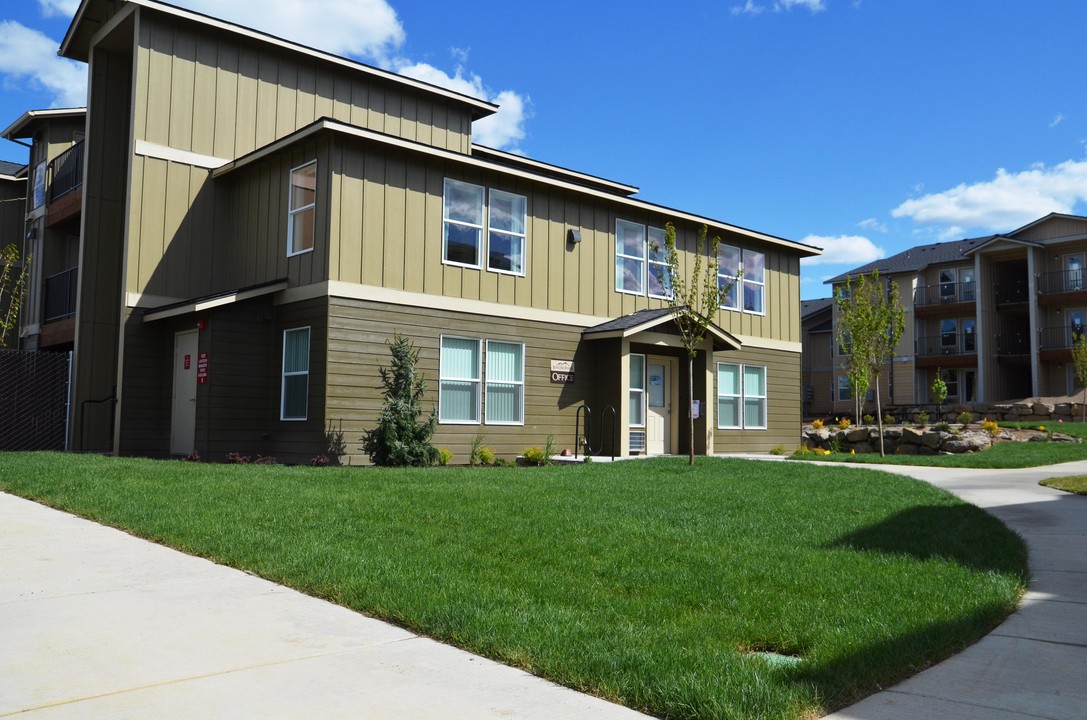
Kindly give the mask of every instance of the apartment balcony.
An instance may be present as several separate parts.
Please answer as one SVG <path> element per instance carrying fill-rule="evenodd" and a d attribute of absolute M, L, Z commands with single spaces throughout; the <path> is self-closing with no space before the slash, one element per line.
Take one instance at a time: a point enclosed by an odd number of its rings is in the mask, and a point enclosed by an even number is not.
<path fill-rule="evenodd" d="M 913 295 L 914 313 L 916 317 L 943 315 L 960 315 L 975 314 L 976 284 L 973 280 L 968 282 L 945 283 L 915 288 Z"/>
<path fill-rule="evenodd" d="M 962 333 L 956 332 L 924 337 L 920 337 L 915 340 L 915 366 L 920 367 L 942 367 L 946 368 L 973 367 L 977 366 L 976 332 Z"/>
<path fill-rule="evenodd" d="M 994 292 L 996 303 L 1002 305 L 1025 303 L 1029 300 L 1029 282 L 1025 279 L 1020 280 L 1007 281 L 999 281 L 994 284 Z"/>
<path fill-rule="evenodd" d="M 1073 269 L 1039 274 L 1037 278 L 1038 296 L 1039 305 L 1078 305 L 1087 304 L 1087 270 L 1081 269 Z"/>
<path fill-rule="evenodd" d="M 49 162 L 47 173 L 48 181 L 48 204 L 46 218 L 46 225 L 53 226 L 76 216 L 81 212 L 82 200 L 84 141 L 80 141 Z"/>
<path fill-rule="evenodd" d="M 1063 326 L 1049 326 L 1041 329 L 1039 337 L 1039 356 L 1044 361 L 1071 361 L 1071 349 L 1077 337 L 1084 334 L 1085 328 L 1083 323 Z"/>
<path fill-rule="evenodd" d="M 43 314 L 40 343 L 43 348 L 74 342 L 75 317 L 77 297 L 77 289 L 78 267 L 74 267 L 46 278 L 44 283 Z"/>

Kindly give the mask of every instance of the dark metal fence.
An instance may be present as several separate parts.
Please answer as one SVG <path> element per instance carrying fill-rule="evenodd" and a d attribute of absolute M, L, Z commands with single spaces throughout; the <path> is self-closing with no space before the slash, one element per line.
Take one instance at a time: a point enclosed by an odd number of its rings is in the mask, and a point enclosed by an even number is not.
<path fill-rule="evenodd" d="M 976 297 L 975 292 L 976 285 L 974 281 L 953 283 L 943 283 L 936 285 L 919 287 L 914 290 L 914 306 L 926 305 L 945 304 L 965 302 L 974 302 Z"/>
<path fill-rule="evenodd" d="M 49 322 L 69 318 L 75 315 L 78 266 L 49 277 L 45 279 L 44 308 L 44 321 Z"/>
<path fill-rule="evenodd" d="M 83 157 L 84 141 L 79 141 L 75 145 L 53 159 L 49 164 L 50 187 L 49 192 L 49 201 L 52 202 L 81 186 L 83 181 Z"/>
<path fill-rule="evenodd" d="M 67 436 L 69 401 L 70 353 L 35 352 L 0 350 L 0 451 L 49 450 L 67 450 Z"/>

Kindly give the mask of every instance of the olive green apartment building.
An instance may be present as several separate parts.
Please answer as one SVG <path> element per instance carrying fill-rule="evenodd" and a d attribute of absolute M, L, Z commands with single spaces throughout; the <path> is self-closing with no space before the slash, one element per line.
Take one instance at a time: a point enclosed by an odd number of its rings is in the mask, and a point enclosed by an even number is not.
<path fill-rule="evenodd" d="M 359 438 L 374 425 L 382 402 L 379 367 L 390 363 L 387 342 L 397 334 L 411 339 L 428 389 L 425 402 L 440 418 L 434 441 L 464 460 L 476 435 L 507 458 L 554 435 L 557 448 L 574 448 L 577 408 L 592 408 L 591 444 L 620 455 L 686 453 L 687 391 L 693 382 L 697 408 L 696 453 L 755 450 L 797 443 L 800 417 L 800 260 L 817 248 L 637 199 L 638 188 L 473 144 L 472 122 L 497 111 L 490 103 L 153 0 L 83 0 L 60 49 L 60 55 L 87 63 L 90 83 L 87 110 L 26 114 L 3 134 L 32 145 L 32 168 L 80 146 L 80 186 L 31 210 L 27 221 L 41 242 L 58 246 L 44 277 L 72 271 L 70 315 L 47 319 L 40 308 L 25 313 L 23 343 L 32 349 L 73 348 L 72 448 L 156 456 L 199 454 L 213 461 L 232 451 L 301 463 L 329 453 L 345 464 L 365 463 Z M 671 220 L 677 227 L 683 272 L 692 264 L 697 231 L 704 224 L 722 240 L 717 271 L 729 291 L 690 374 L 669 306 L 662 228 Z"/>

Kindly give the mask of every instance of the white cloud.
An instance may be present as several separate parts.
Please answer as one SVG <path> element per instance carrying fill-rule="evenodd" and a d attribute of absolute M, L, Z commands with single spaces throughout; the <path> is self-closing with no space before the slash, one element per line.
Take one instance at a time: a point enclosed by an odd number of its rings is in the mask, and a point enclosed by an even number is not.
<path fill-rule="evenodd" d="M 1087 201 L 1087 161 L 1070 160 L 1051 167 L 1039 164 L 1021 172 L 1010 173 L 1001 167 L 992 180 L 971 184 L 961 184 L 948 190 L 905 201 L 892 211 L 893 217 L 907 217 L 920 224 L 946 226 L 946 236 L 961 235 L 965 229 L 980 228 L 995 231 L 1005 231 L 1017 228 L 1051 212 L 1072 213 L 1077 204 Z"/>
<path fill-rule="evenodd" d="M 858 227 L 867 230 L 874 230 L 883 233 L 888 233 L 888 228 L 886 224 L 881 222 L 875 218 L 868 218 L 858 223 Z"/>
<path fill-rule="evenodd" d="M 1061 123 L 1065 118 L 1063 113 L 1057 113 L 1054 119 L 1049 123 L 1049 127 L 1051 128 L 1055 127 Z"/>
<path fill-rule="evenodd" d="M 804 238 L 801 242 L 823 248 L 823 254 L 815 257 L 801 258 L 802 266 L 836 264 L 848 264 L 852 266 L 859 266 L 885 257 L 886 252 L 866 237 L 851 235 L 825 236 L 810 235 Z"/>
<path fill-rule="evenodd" d="M 61 16 L 69 18 L 73 17 L 79 5 L 80 0 L 38 0 L 38 4 L 43 15 L 47 17 Z"/>
<path fill-rule="evenodd" d="M 731 11 L 733 15 L 758 15 L 768 10 L 778 13 L 791 10 L 795 7 L 808 8 L 812 13 L 823 12 L 826 8 L 824 0 L 776 0 L 766 5 L 760 4 L 752 0 L 746 0 L 744 4 L 732 7 Z"/>
<path fill-rule="evenodd" d="M 26 27 L 15 21 L 5 20 L 0 22 L 0 72 L 9 81 L 13 80 L 24 85 L 24 89 L 44 92 L 50 96 L 54 107 L 79 107 L 86 104 L 86 69 L 84 65 L 57 56 L 57 43 L 43 33 Z"/>
<path fill-rule="evenodd" d="M 468 72 L 460 65 L 453 76 L 427 63 L 405 64 L 396 69 L 400 74 L 498 104 L 500 109 L 493 115 L 476 121 L 473 126 L 473 140 L 485 146 L 517 150 L 517 145 L 525 136 L 524 124 L 528 117 L 529 99 L 511 90 L 505 90 L 495 93 L 488 90 L 479 75 Z"/>
<path fill-rule="evenodd" d="M 172 0 L 177 5 L 332 53 L 367 58 L 384 65 L 390 54 L 402 45 L 406 36 L 394 9 L 384 0 L 321 0 L 320 4 L 290 0 Z M 47 0 L 58 3 L 64 0 Z"/>

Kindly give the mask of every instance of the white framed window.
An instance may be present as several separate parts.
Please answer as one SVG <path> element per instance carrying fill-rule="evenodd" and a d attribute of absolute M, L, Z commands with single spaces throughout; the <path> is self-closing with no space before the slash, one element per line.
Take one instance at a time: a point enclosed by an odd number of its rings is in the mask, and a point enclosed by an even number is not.
<path fill-rule="evenodd" d="M 645 226 L 627 221 L 616 219 L 615 269 L 615 289 L 620 292 L 635 294 L 645 294 L 646 255 L 646 237 Z"/>
<path fill-rule="evenodd" d="M 290 170 L 287 252 L 288 257 L 313 250 L 314 244 L 317 165 L 315 160 Z"/>
<path fill-rule="evenodd" d="M 718 285 L 721 298 L 720 308 L 735 310 L 740 310 L 739 294 L 740 290 L 738 278 L 741 265 L 741 252 L 739 248 L 721 244 L 718 248 Z"/>
<path fill-rule="evenodd" d="M 762 366 L 745 365 L 743 369 L 744 417 L 744 428 L 749 429 L 767 429 L 767 397 L 766 368 Z"/>
<path fill-rule="evenodd" d="M 483 230 L 484 187 L 452 179 L 446 178 L 444 182 L 443 209 L 443 240 L 442 261 L 446 264 L 475 268 L 480 268 Z"/>
<path fill-rule="evenodd" d="M 524 343 L 487 340 L 486 352 L 485 409 L 487 424 L 524 425 Z"/>
<path fill-rule="evenodd" d="M 481 341 L 477 339 L 441 335 L 440 340 L 439 399 L 439 421 L 443 423 L 456 424 L 478 424 L 480 420 L 481 352 Z"/>
<path fill-rule="evenodd" d="M 285 330 L 283 334 L 283 351 L 281 397 L 281 421 L 305 421 L 308 416 L 308 397 L 310 338 L 310 327 Z"/>
<path fill-rule="evenodd" d="M 646 409 L 646 359 L 644 354 L 629 354 L 629 427 L 645 427 Z"/>
<path fill-rule="evenodd" d="M 648 261 L 647 287 L 649 297 L 671 299 L 673 294 L 671 276 L 671 271 L 665 239 L 665 232 L 662 228 L 649 227 L 647 232 L 648 238 L 648 245 L 647 249 Z"/>
<path fill-rule="evenodd" d="M 852 387 L 848 375 L 839 375 L 837 382 L 837 397 L 839 401 L 848 401 L 853 399 Z"/>
<path fill-rule="evenodd" d="M 525 274 L 527 208 L 527 197 L 493 189 L 489 192 L 488 223 L 488 270 L 522 276 Z"/>
<path fill-rule="evenodd" d="M 719 362 L 717 366 L 718 377 L 717 406 L 717 428 L 722 429 L 737 429 L 741 428 L 740 408 L 742 400 L 742 390 L 741 365 Z"/>
<path fill-rule="evenodd" d="M 732 363 L 718 362 L 717 367 L 717 425 L 718 429 L 767 429 L 767 370 L 765 366 L 745 365 Z"/>
<path fill-rule="evenodd" d="M 724 309 L 737 310 L 755 314 L 765 314 L 765 254 L 728 245 L 718 245 L 718 285 L 722 295 L 720 307 Z"/>
<path fill-rule="evenodd" d="M 742 253 L 743 283 L 743 295 L 744 311 L 757 314 L 765 314 L 765 254 L 745 249 Z"/>

